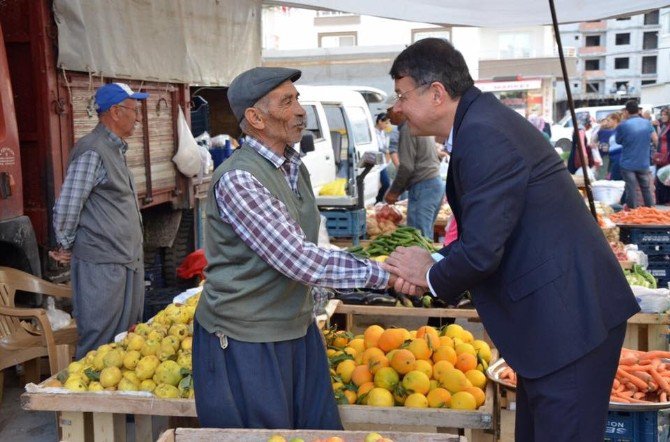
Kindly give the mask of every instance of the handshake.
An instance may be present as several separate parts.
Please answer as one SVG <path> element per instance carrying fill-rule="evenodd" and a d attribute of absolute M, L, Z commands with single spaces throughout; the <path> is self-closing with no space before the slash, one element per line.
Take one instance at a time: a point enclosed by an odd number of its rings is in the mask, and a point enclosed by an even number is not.
<path fill-rule="evenodd" d="M 428 289 L 427 273 L 435 262 L 430 253 L 425 249 L 418 246 L 410 247 L 397 247 L 380 266 L 390 273 L 388 288 L 392 287 L 397 292 L 406 294 L 412 296 L 422 296 Z"/>

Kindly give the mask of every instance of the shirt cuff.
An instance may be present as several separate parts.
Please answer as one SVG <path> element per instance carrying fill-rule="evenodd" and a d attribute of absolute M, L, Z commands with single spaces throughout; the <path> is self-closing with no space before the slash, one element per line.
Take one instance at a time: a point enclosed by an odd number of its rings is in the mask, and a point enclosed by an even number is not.
<path fill-rule="evenodd" d="M 380 289 L 385 289 L 388 285 L 390 274 L 374 261 L 370 261 L 370 275 L 368 279 L 368 287 Z"/>
<path fill-rule="evenodd" d="M 438 297 L 430 282 L 430 278 L 429 276 L 432 268 L 431 266 L 426 273 L 426 279 L 430 292 L 433 297 Z M 444 256 L 436 252 L 431 254 L 431 256 L 435 262 L 439 262 L 440 260 L 444 259 Z"/>

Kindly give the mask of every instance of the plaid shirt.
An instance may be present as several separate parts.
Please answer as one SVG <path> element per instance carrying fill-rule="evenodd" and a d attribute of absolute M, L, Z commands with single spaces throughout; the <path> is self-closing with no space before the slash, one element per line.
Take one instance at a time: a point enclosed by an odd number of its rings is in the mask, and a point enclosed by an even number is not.
<path fill-rule="evenodd" d="M 256 179 L 248 172 L 240 170 L 231 170 L 223 175 L 217 184 L 215 190 L 218 209 L 222 220 L 231 225 L 233 229 L 248 246 L 264 260 L 277 270 L 288 277 L 308 285 L 341 289 L 365 287 L 376 288 L 386 288 L 389 276 L 376 262 L 357 258 L 348 252 L 324 249 L 308 241 L 300 226 L 290 215 L 283 202 L 276 198 Z M 251 137 L 247 137 L 246 142 L 260 155 L 282 170 L 292 190 L 297 193 L 298 174 L 301 161 L 298 153 L 290 148 L 286 148 L 284 157 L 276 154 Z"/>
<path fill-rule="evenodd" d="M 74 160 L 68 167 L 64 183 L 61 190 L 61 194 L 56 203 L 53 210 L 53 225 L 57 243 L 65 250 L 70 250 L 73 246 L 79 222 L 81 212 L 88 197 L 93 188 L 106 180 L 107 174 L 100 156 L 97 152 L 91 150 L 84 153 Z M 109 131 L 108 136 L 116 142 L 123 144 L 119 151 L 124 156 L 128 146 L 121 138 Z"/>

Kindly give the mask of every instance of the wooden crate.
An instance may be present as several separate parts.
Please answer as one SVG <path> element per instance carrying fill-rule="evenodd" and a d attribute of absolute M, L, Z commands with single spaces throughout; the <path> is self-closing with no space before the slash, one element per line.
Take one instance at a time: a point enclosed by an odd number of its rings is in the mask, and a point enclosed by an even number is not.
<path fill-rule="evenodd" d="M 331 431 L 309 430 L 269 430 L 247 429 L 200 429 L 179 428 L 168 430 L 161 435 L 157 442 L 263 442 L 273 435 L 282 435 L 287 441 L 294 437 L 303 439 L 308 442 L 315 439 L 336 436 L 343 438 L 347 442 L 363 442 L 368 432 L 362 431 Z M 465 438 L 457 435 L 451 434 L 395 432 L 382 432 L 381 435 L 396 442 L 466 442 Z"/>

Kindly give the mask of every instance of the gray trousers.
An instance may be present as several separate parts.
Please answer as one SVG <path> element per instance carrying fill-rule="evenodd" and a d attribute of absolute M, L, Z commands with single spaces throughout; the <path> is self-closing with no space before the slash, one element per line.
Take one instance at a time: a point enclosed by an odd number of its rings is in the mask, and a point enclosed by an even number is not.
<path fill-rule="evenodd" d="M 140 258 L 140 268 L 133 270 L 121 264 L 98 264 L 84 261 L 72 256 L 71 265 L 71 280 L 73 292 L 73 313 L 76 321 L 79 338 L 75 358 L 79 359 L 83 357 L 91 350 L 97 349 L 100 345 L 113 342 L 115 335 L 127 330 L 133 324 L 141 321 L 144 301 L 144 277 L 143 260 Z"/>

